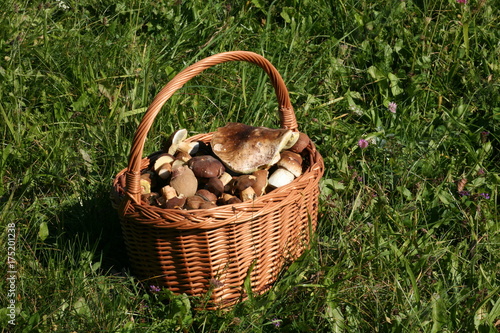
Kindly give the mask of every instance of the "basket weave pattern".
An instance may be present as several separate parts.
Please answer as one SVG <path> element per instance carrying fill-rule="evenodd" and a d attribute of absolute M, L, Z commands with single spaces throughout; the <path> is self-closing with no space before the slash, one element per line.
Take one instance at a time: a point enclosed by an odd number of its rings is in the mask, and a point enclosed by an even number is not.
<path fill-rule="evenodd" d="M 130 154 L 128 167 L 117 174 L 113 183 L 112 202 L 120 215 L 122 229 L 133 273 L 141 279 L 151 280 L 151 284 L 162 285 L 177 293 L 185 293 L 189 295 L 201 295 L 211 290 L 210 302 L 218 306 L 229 305 L 246 297 L 242 285 L 249 272 L 253 293 L 261 293 L 269 289 L 285 265 L 300 256 L 309 243 L 310 233 L 316 229 L 319 190 L 318 183 L 324 172 L 323 160 L 311 141 L 304 154 L 307 168 L 302 175 L 290 183 L 252 201 L 206 209 L 190 210 L 166 209 L 149 205 L 141 201 L 139 183 L 141 171 L 149 167 L 150 159 L 142 157 L 145 138 L 156 116 L 165 102 L 189 80 L 211 66 L 228 61 L 246 61 L 256 64 L 265 70 L 270 78 L 278 99 L 281 127 L 297 131 L 298 127 L 286 86 L 276 69 L 264 58 L 252 52 L 236 51 L 218 54 L 204 59 L 182 71 L 159 92 L 148 109 L 135 134 Z M 187 140 L 210 142 L 213 133 L 192 136 Z"/>

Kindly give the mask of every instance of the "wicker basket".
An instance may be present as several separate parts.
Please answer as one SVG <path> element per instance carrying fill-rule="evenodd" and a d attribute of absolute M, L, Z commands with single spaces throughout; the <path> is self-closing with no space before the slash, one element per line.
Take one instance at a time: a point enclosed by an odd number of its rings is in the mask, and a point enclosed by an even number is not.
<path fill-rule="evenodd" d="M 134 136 L 127 168 L 118 173 L 113 183 L 112 197 L 113 205 L 119 212 L 122 229 L 133 274 L 151 284 L 167 287 L 173 292 L 191 295 L 210 295 L 210 305 L 220 307 L 230 305 L 247 297 L 243 283 L 249 275 L 253 293 L 259 294 L 269 289 L 276 279 L 279 272 L 300 255 L 308 245 L 310 234 L 316 229 L 319 190 L 318 183 L 324 172 L 323 159 L 311 141 L 303 154 L 307 169 L 302 175 L 289 184 L 274 190 L 252 201 L 208 209 L 190 210 L 164 209 L 141 202 L 139 185 L 141 172 L 149 166 L 150 160 L 142 157 L 145 140 L 155 118 L 165 102 L 188 81 L 206 69 L 217 64 L 230 61 L 246 61 L 260 66 L 270 78 L 278 99 L 281 127 L 297 131 L 298 127 L 287 89 L 280 75 L 272 64 L 260 55 L 242 50 L 218 54 L 204 59 L 185 69 L 172 79 L 157 95 L 148 109 Z M 211 141 L 212 132 L 191 137 L 187 141 Z"/>

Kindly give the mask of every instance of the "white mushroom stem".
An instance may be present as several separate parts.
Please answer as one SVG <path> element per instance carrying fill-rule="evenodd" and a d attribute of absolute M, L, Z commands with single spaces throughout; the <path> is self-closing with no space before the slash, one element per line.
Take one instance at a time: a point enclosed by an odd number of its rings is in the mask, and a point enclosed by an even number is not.
<path fill-rule="evenodd" d="M 278 168 L 269 178 L 268 182 L 271 187 L 277 188 L 288 184 L 292 182 L 295 178 L 295 176 L 289 171 L 283 168 Z"/>
<path fill-rule="evenodd" d="M 180 129 L 172 134 L 168 141 L 170 145 L 169 144 L 168 152 L 169 154 L 174 155 L 176 152 L 178 148 L 180 143 L 184 141 L 187 137 L 187 130 L 185 129 Z"/>
<path fill-rule="evenodd" d="M 163 154 L 155 160 L 153 168 L 155 172 L 159 172 L 157 171 L 165 164 L 169 164 L 173 162 L 174 161 L 174 157 L 171 155 L 167 154 Z"/>
<path fill-rule="evenodd" d="M 162 188 L 161 191 L 162 196 L 167 200 L 169 200 L 175 197 L 177 197 L 177 193 L 175 189 L 172 187 L 168 185 Z"/>
<path fill-rule="evenodd" d="M 166 179 L 171 176 L 172 168 L 171 164 L 167 163 L 164 163 L 157 171 L 157 173 L 160 178 L 165 180 Z"/>
<path fill-rule="evenodd" d="M 247 188 L 241 191 L 241 200 L 244 201 L 250 200 L 254 200 L 256 196 L 255 192 L 252 187 L 247 187 Z"/>
<path fill-rule="evenodd" d="M 178 146 L 177 151 L 181 151 L 187 153 L 191 155 L 193 155 L 197 153 L 199 149 L 199 142 L 191 142 L 181 141 Z"/>
<path fill-rule="evenodd" d="M 219 177 L 219 178 L 224 186 L 228 184 L 232 179 L 232 177 L 229 173 L 225 172 Z"/>

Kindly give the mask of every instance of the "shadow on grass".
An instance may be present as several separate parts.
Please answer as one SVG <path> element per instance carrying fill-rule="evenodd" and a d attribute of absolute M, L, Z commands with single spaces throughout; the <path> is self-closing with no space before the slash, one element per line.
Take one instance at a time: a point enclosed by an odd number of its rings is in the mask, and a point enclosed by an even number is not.
<path fill-rule="evenodd" d="M 59 229 L 54 237 L 59 249 L 64 249 L 75 247 L 75 251 L 91 251 L 94 255 L 93 262 L 101 262 L 101 270 L 103 274 L 113 274 L 128 270 L 129 264 L 125 245 L 122 234 L 119 217 L 117 212 L 112 206 L 109 197 L 109 186 L 101 186 L 85 199 L 72 205 L 63 208 L 57 217 L 60 218 Z M 83 243 L 79 249 L 75 242 Z M 79 255 L 77 252 L 73 255 Z"/>

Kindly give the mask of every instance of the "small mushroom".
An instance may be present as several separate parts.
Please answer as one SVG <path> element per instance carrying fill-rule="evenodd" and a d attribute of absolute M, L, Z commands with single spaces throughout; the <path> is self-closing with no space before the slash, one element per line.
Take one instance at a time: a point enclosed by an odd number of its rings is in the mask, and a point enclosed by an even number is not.
<path fill-rule="evenodd" d="M 171 186 L 169 185 L 165 185 L 167 186 L 162 187 L 161 191 L 162 197 L 163 197 L 167 200 L 169 200 L 175 197 L 177 197 L 177 193 L 175 189 Z"/>
<path fill-rule="evenodd" d="M 172 155 L 168 154 L 163 154 L 154 160 L 153 168 L 154 172 L 156 172 L 157 173 L 160 168 L 165 164 L 170 164 L 174 161 L 174 157 Z"/>
<path fill-rule="evenodd" d="M 299 154 L 309 145 L 310 139 L 305 133 L 300 132 L 299 135 L 299 137 L 296 143 L 291 147 L 288 149 L 291 151 Z"/>
<path fill-rule="evenodd" d="M 224 191 L 225 188 L 222 182 L 219 178 L 213 177 L 214 178 L 209 178 L 206 184 L 205 185 L 205 189 L 206 189 L 217 196 L 217 197 L 221 195 Z"/>
<path fill-rule="evenodd" d="M 167 140 L 164 144 L 162 149 L 163 151 L 169 153 L 167 154 L 173 155 L 176 153 L 180 143 L 187 139 L 187 134 L 188 134 L 186 129 L 182 129 L 175 131 Z"/>
<path fill-rule="evenodd" d="M 196 177 L 203 178 L 208 178 L 219 177 L 224 173 L 225 169 L 222 163 L 218 160 L 212 156 L 208 155 L 202 155 L 200 156 L 196 156 L 188 161 L 188 165 L 193 171 Z"/>
<path fill-rule="evenodd" d="M 185 197 L 189 197 L 194 196 L 197 190 L 198 185 L 198 181 L 194 174 L 190 168 L 186 166 L 180 166 L 173 170 L 170 182 L 170 186 L 174 188 L 179 195 L 184 195 Z"/>
<path fill-rule="evenodd" d="M 170 163 L 165 163 L 161 166 L 160 166 L 156 172 L 161 179 L 165 180 L 169 178 L 171 174 L 172 170 L 172 167 Z"/>
<path fill-rule="evenodd" d="M 147 194 L 151 193 L 151 181 L 147 179 L 143 178 L 141 178 L 140 181 L 141 194 Z"/>
<path fill-rule="evenodd" d="M 166 201 L 165 208 L 170 209 L 183 209 L 183 208 L 186 203 L 186 199 L 182 194 L 181 196 L 170 198 L 170 199 Z"/>
<path fill-rule="evenodd" d="M 154 192 L 149 192 L 151 193 L 142 194 L 140 199 L 150 205 L 154 205 L 157 203 L 157 199 L 161 196 L 158 193 Z"/>
<path fill-rule="evenodd" d="M 225 203 L 227 204 L 237 204 L 242 202 L 241 199 L 237 198 L 239 197 L 234 196 Z"/>
<path fill-rule="evenodd" d="M 206 201 L 202 203 L 199 207 L 199 209 L 208 209 L 213 208 L 218 206 L 216 204 L 211 202 Z"/>
<path fill-rule="evenodd" d="M 190 160 L 191 160 L 192 156 L 188 153 L 184 151 L 180 151 L 180 150 L 176 152 L 174 156 L 176 160 L 180 160 L 186 163 Z"/>
<path fill-rule="evenodd" d="M 264 194 L 266 189 L 268 185 L 268 177 L 269 173 L 268 170 L 259 170 L 252 173 L 252 175 L 256 178 L 255 182 L 252 186 L 256 195 L 256 196 L 260 196 Z"/>
<path fill-rule="evenodd" d="M 145 180 L 145 181 L 149 182 L 151 188 L 155 187 L 156 183 L 156 179 L 154 173 L 150 171 L 147 171 L 141 174 L 141 180 Z"/>
<path fill-rule="evenodd" d="M 295 178 L 295 176 L 289 171 L 283 168 L 278 168 L 269 178 L 268 182 L 271 187 L 276 188 L 286 185 L 292 182 Z"/>
<path fill-rule="evenodd" d="M 281 157 L 277 164 L 278 167 L 281 167 L 286 169 L 292 173 L 295 177 L 299 177 L 302 173 L 302 158 L 299 154 L 286 150 L 288 151 L 283 151 L 280 155 Z"/>
<path fill-rule="evenodd" d="M 228 184 L 233 178 L 229 173 L 225 172 L 219 177 L 219 178 L 224 186 Z"/>
<path fill-rule="evenodd" d="M 255 183 L 257 178 L 253 175 L 242 175 L 236 178 L 233 187 L 233 192 L 241 193 L 244 190 L 249 187 L 252 187 Z"/>
<path fill-rule="evenodd" d="M 223 193 L 222 195 L 217 202 L 218 204 L 222 205 L 231 204 L 235 204 L 243 202 L 237 197 L 231 194 L 227 193 Z"/>
<path fill-rule="evenodd" d="M 196 142 L 191 142 L 183 141 L 179 143 L 177 150 L 179 152 L 184 152 L 190 155 L 193 155 L 197 153 L 199 149 L 200 145 L 200 143 L 195 141 Z"/>
<path fill-rule="evenodd" d="M 256 198 L 256 194 L 252 187 L 248 187 L 246 188 L 240 192 L 240 197 L 242 201 L 254 200 Z"/>
<path fill-rule="evenodd" d="M 187 198 L 186 202 L 185 207 L 190 210 L 195 209 L 200 209 L 200 206 L 204 203 L 206 202 L 203 198 L 199 196 L 194 195 L 192 196 Z"/>
<path fill-rule="evenodd" d="M 286 129 L 273 129 L 262 127 L 255 127 L 237 123 L 230 123 L 225 126 L 220 128 L 212 135 L 211 146 L 214 153 L 224 164 L 229 169 L 235 172 L 243 174 L 249 174 L 257 170 L 269 167 L 275 164 L 279 159 L 279 153 L 283 150 L 287 149 L 294 145 L 299 137 L 299 133 Z"/>
<path fill-rule="evenodd" d="M 204 200 L 215 204 L 217 200 L 217 196 L 211 192 L 205 189 L 201 189 L 197 191 L 195 195 L 202 197 Z"/>

